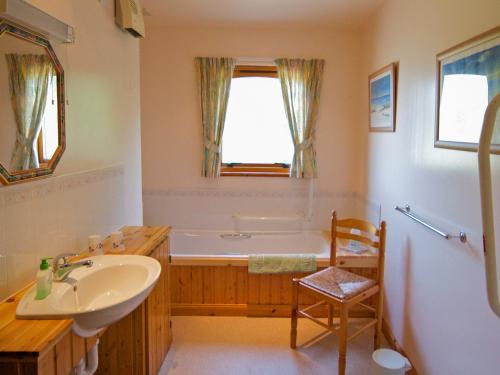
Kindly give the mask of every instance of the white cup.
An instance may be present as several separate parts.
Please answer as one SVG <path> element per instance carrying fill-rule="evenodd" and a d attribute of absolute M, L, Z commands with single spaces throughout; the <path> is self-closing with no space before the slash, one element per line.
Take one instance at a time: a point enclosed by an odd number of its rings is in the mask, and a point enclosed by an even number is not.
<path fill-rule="evenodd" d="M 88 250 L 90 254 L 98 253 L 102 253 L 103 249 L 103 246 L 100 235 L 90 235 L 88 238 Z"/>
<path fill-rule="evenodd" d="M 122 251 L 125 250 L 123 234 L 121 231 L 116 231 L 111 233 L 111 240 L 113 249 L 116 250 Z"/>

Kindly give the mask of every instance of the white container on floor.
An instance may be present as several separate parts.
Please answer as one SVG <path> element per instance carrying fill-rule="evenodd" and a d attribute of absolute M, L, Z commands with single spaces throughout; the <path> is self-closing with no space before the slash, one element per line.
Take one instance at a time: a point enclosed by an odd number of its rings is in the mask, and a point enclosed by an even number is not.
<path fill-rule="evenodd" d="M 412 368 L 410 363 L 408 359 L 397 352 L 389 349 L 379 349 L 373 352 L 372 357 L 371 375 L 403 375 Z"/>

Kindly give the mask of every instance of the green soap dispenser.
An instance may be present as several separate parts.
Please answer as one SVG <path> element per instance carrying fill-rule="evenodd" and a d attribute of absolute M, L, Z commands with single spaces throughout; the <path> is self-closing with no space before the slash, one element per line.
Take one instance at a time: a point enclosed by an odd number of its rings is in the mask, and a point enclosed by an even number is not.
<path fill-rule="evenodd" d="M 50 294 L 52 287 L 53 275 L 48 260 L 52 259 L 50 256 L 45 258 L 41 258 L 41 262 L 37 274 L 36 295 L 35 299 L 40 300 L 46 298 Z"/>

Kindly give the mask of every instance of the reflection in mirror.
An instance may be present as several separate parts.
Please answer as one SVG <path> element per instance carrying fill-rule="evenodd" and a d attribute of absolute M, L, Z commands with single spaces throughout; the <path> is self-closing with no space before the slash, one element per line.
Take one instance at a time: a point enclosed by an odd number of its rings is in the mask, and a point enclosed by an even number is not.
<path fill-rule="evenodd" d="M 438 62 L 438 115 L 436 141 L 436 146 L 470 150 L 476 150 L 482 128 L 483 119 L 487 105 L 500 91 L 500 28 L 496 28 L 439 54 L 437 58 Z M 492 152 L 500 153 L 500 128 L 498 125 L 494 130 Z"/>
<path fill-rule="evenodd" d="M 0 181 L 8 183 L 19 182 L 28 178 L 39 177 L 52 173 L 64 149 L 63 86 L 63 72 L 48 41 L 37 35 L 0 20 L 0 173 Z"/>
<path fill-rule="evenodd" d="M 487 77 L 482 75 L 462 74 L 444 75 L 440 113 L 440 127 L 439 140 L 473 143 L 477 143 L 481 132 L 483 118 L 488 102 L 488 84 Z"/>

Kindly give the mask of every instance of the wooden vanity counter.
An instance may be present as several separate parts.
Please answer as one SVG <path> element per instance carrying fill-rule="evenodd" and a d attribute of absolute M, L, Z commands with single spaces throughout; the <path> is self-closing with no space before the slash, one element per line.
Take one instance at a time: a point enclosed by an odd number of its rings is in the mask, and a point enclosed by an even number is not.
<path fill-rule="evenodd" d="M 78 337 L 71 332 L 72 319 L 52 320 L 26 320 L 16 319 L 15 312 L 19 301 L 33 284 L 27 286 L 12 296 L 0 302 L 0 374 L 9 374 L 39 373 L 48 374 L 68 374 L 67 369 L 71 369 L 95 343 L 96 338 L 83 339 Z M 162 246 L 163 250 L 160 262 L 165 271 L 168 267 L 168 236 L 170 231 L 170 227 L 152 227 L 126 226 L 121 229 L 124 235 L 125 250 L 118 253 L 151 256 L 157 257 L 153 253 Z M 108 236 L 103 242 L 105 254 L 117 253 L 113 251 L 111 241 Z M 47 364 L 39 362 L 41 358 L 53 351 L 54 361 L 49 360 Z M 80 259 L 89 255 L 84 252 Z M 163 284 L 161 290 L 165 289 Z"/>

